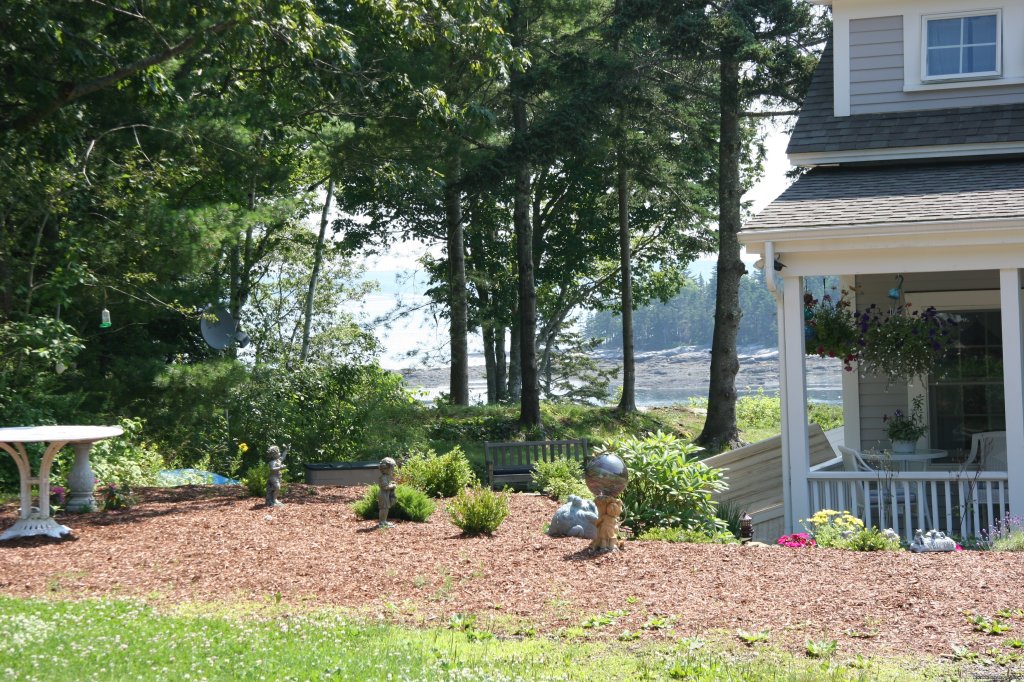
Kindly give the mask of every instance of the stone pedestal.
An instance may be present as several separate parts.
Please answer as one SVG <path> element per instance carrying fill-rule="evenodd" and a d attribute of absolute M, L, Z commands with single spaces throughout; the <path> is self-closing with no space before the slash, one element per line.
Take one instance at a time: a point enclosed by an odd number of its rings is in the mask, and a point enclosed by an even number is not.
<path fill-rule="evenodd" d="M 72 446 L 75 453 L 74 463 L 71 471 L 68 476 L 68 492 L 66 506 L 69 512 L 89 512 L 97 510 L 94 494 L 96 480 L 90 465 L 89 454 L 92 443 L 74 443 Z"/>

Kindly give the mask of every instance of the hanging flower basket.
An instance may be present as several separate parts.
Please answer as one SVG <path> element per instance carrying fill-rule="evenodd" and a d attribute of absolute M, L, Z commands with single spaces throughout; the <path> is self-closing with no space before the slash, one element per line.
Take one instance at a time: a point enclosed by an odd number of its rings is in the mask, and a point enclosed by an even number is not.
<path fill-rule="evenodd" d="M 879 313 L 874 305 L 858 315 L 859 328 L 863 331 L 863 346 L 860 353 L 860 359 L 865 370 L 876 375 L 885 375 L 892 380 L 907 381 L 933 373 L 943 358 L 952 340 L 951 328 L 956 325 L 954 321 L 938 313 L 934 306 L 921 311 L 911 311 L 907 303 L 888 313 Z"/>
<path fill-rule="evenodd" d="M 823 295 L 820 301 L 808 293 L 804 295 L 805 337 L 806 354 L 824 357 L 840 358 L 843 362 L 846 371 L 852 371 L 852 362 L 857 360 L 860 349 L 861 332 L 857 325 L 856 316 L 848 299 L 846 290 L 842 290 L 836 298 L 827 293 Z"/>

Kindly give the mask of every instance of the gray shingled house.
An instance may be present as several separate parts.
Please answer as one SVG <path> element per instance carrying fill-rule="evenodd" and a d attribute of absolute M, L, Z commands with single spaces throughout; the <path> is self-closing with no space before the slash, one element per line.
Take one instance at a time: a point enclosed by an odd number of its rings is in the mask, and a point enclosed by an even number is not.
<path fill-rule="evenodd" d="M 807 171 L 784 193 L 745 226 L 740 236 L 748 251 L 783 268 L 767 280 L 778 299 L 781 382 L 783 402 L 783 472 L 786 528 L 797 531 L 801 520 L 822 508 L 853 510 L 870 524 L 894 528 L 907 538 L 917 528 L 935 528 L 957 535 L 975 535 L 1011 512 L 1024 515 L 1024 360 L 1021 269 L 1024 255 L 1024 0 L 997 0 L 992 3 L 967 0 L 831 0 L 834 28 L 787 148 L 791 163 Z M 946 363 L 961 369 L 895 383 L 856 367 L 843 378 L 846 452 L 830 466 L 810 466 L 806 406 L 804 281 L 825 276 L 838 276 L 842 287 L 852 290 L 856 308 L 892 306 L 890 291 L 902 281 L 899 301 L 921 311 L 931 306 L 960 323 Z M 892 456 L 883 418 L 899 409 L 907 412 L 920 395 L 928 428 L 912 456 Z"/>

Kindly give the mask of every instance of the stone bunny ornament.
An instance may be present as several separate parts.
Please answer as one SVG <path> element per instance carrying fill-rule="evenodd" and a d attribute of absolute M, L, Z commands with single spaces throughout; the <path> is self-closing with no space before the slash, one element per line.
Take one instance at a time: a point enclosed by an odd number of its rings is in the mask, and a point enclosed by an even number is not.
<path fill-rule="evenodd" d="M 547 534 L 553 537 L 578 537 L 592 540 L 597 537 L 597 524 L 598 517 L 597 508 L 594 502 L 575 495 L 570 495 L 567 502 L 558 508 L 551 520 Z"/>

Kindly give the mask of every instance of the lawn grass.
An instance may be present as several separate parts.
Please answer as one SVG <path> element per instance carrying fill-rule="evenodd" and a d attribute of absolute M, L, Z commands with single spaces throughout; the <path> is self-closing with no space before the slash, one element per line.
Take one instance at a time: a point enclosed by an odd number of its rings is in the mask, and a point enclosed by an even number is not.
<path fill-rule="evenodd" d="M 137 601 L 91 600 L 79 601 L 0 599 L 0 677 L 11 680 L 261 680 L 712 680 L 822 680 L 935 679 L 935 671 L 864 660 L 808 660 L 764 648 L 735 652 L 695 639 L 662 642 L 573 641 L 531 636 L 501 639 L 463 619 L 450 629 L 417 630 L 362 622 L 335 610 L 289 612 L 287 604 L 210 606 L 180 605 L 167 613 Z"/>

